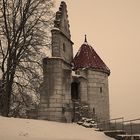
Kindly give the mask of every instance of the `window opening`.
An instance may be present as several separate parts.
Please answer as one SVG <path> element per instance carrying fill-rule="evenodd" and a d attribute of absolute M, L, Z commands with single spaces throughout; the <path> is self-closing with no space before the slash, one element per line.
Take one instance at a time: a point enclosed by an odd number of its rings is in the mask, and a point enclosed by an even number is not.
<path fill-rule="evenodd" d="M 103 91 L 102 87 L 100 87 L 100 93 L 104 92 Z"/>
<path fill-rule="evenodd" d="M 79 94 L 78 87 L 79 89 L 79 84 L 75 82 L 74 81 L 71 85 L 71 99 L 74 100 L 78 100 L 79 98 Z"/>
<path fill-rule="evenodd" d="M 63 43 L 63 50 L 65 53 L 66 50 L 65 43 Z"/>

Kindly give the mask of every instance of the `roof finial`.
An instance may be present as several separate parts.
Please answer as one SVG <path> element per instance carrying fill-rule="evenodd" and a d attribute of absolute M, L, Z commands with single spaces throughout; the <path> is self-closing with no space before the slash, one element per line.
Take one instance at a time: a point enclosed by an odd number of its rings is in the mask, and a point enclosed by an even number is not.
<path fill-rule="evenodd" d="M 87 38 L 85 34 L 85 41 L 87 44 Z"/>

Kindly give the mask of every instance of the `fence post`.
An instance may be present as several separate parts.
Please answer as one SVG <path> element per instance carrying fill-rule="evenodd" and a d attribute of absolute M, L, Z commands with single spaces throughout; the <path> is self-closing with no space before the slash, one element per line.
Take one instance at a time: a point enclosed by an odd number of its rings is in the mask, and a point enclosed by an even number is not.
<path fill-rule="evenodd" d="M 124 118 L 122 118 L 122 130 L 124 130 Z"/>
<path fill-rule="evenodd" d="M 130 120 L 130 132 L 132 136 L 133 133 L 132 122 Z"/>
<path fill-rule="evenodd" d="M 97 128 L 101 129 L 100 128 L 99 119 L 97 118 L 96 117 L 97 123 Z"/>
<path fill-rule="evenodd" d="M 117 130 L 117 126 L 116 119 L 115 120 L 115 130 Z"/>

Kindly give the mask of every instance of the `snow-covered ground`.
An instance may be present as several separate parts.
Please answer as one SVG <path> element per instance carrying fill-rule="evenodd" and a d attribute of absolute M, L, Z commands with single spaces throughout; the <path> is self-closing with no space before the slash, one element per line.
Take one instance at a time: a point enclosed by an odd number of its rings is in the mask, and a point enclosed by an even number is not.
<path fill-rule="evenodd" d="M 0 117 L 0 140 L 114 140 L 104 135 L 104 133 L 96 131 L 92 128 L 85 128 L 76 124 L 70 124 L 53 122 L 37 120 L 26 119 L 22 119 L 10 118 Z"/>

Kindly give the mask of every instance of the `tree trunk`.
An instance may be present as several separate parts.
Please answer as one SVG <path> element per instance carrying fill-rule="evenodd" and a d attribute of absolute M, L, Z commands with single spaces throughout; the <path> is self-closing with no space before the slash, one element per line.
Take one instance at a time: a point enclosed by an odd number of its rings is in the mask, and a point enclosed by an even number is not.
<path fill-rule="evenodd" d="M 12 92 L 12 87 L 14 78 L 15 70 L 15 69 L 10 72 L 12 73 L 9 72 L 8 71 L 5 77 L 3 77 L 3 82 L 4 82 L 3 86 L 2 95 L 2 110 L 1 108 L 2 112 L 2 116 L 8 117 L 10 109 L 10 104 Z"/>
<path fill-rule="evenodd" d="M 6 84 L 6 90 L 7 91 L 3 92 L 2 99 L 2 116 L 8 117 L 10 108 L 10 102 L 12 91 L 12 83 L 10 82 Z"/>

